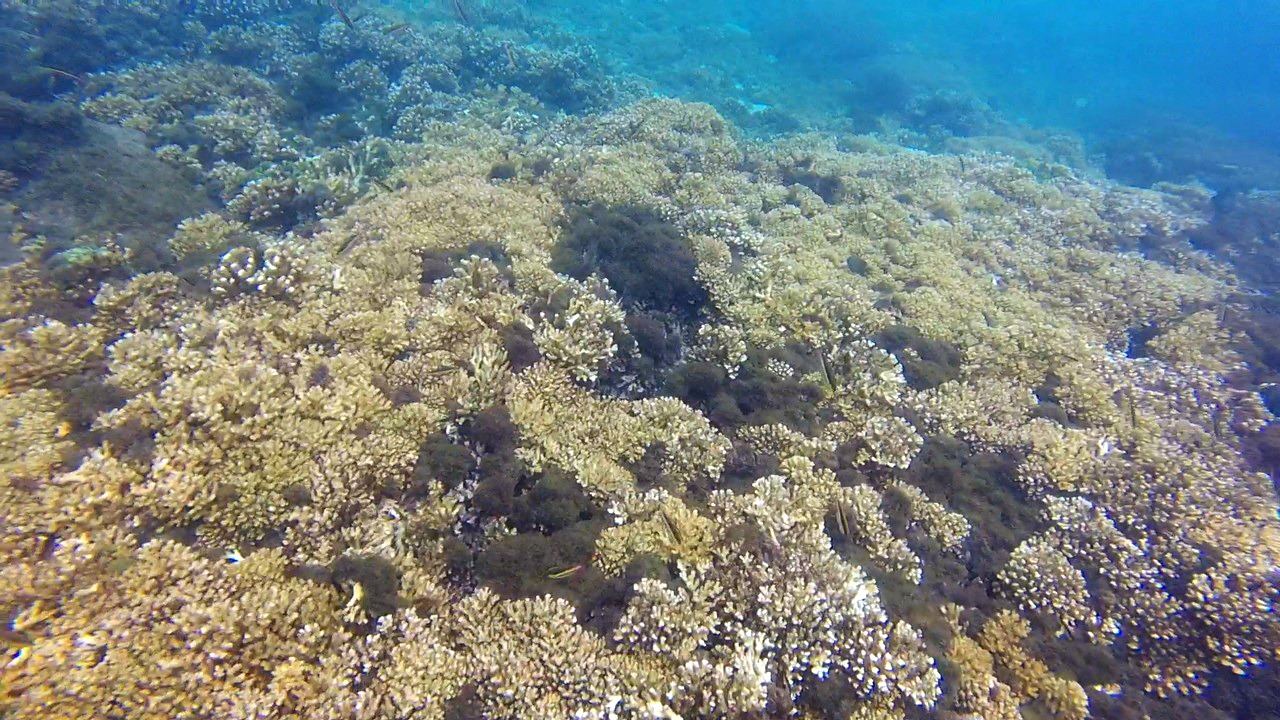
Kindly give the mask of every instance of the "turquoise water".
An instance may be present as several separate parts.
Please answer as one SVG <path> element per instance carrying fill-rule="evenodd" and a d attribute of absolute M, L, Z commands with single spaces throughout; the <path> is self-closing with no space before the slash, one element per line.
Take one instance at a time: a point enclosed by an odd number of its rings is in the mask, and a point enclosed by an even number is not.
<path fill-rule="evenodd" d="M 1113 172 L 1128 181 L 1185 180 L 1192 174 L 1234 184 L 1240 165 L 1258 170 L 1274 185 L 1280 122 L 1280 70 L 1274 46 L 1280 33 L 1280 8 L 1271 2 L 1188 3 L 1144 2 L 1121 5 L 1030 2 L 868 3 L 798 0 L 794 2 L 692 3 L 533 4 L 598 43 L 606 60 L 657 83 L 659 92 L 711 102 L 746 126 L 770 132 L 797 127 L 835 127 L 842 121 L 865 133 L 892 123 L 920 126 L 937 125 L 952 134 L 1007 134 L 998 123 L 1071 130 L 1082 134 L 1092 150 L 1111 156 Z M 798 117 L 745 118 L 733 113 L 759 114 L 767 108 Z M 1140 155 L 1168 166 L 1158 170 L 1134 166 Z M 923 95 L 939 95 L 932 108 L 921 108 Z"/>
<path fill-rule="evenodd" d="M 1184 123 L 1198 125 L 1274 147 L 1280 110 L 1280 68 L 1275 53 L 1280 24 L 1280 8 L 1272 1 L 1235 2 L 1137 2 L 1118 4 L 1066 2 L 833 3 L 813 2 L 769 4 L 746 16 L 780 56 L 796 63 L 796 71 L 858 80 L 880 59 L 900 51 L 904 62 L 925 63 L 937 69 L 930 80 L 942 86 L 968 87 L 1008 116 L 1035 124 L 1070 128 L 1091 134 L 1139 131 L 1145 127 Z"/>

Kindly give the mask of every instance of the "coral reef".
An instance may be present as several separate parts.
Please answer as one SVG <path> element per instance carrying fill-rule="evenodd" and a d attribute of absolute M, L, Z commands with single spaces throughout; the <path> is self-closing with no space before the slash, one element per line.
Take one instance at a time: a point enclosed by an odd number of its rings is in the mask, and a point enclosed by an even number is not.
<path fill-rule="evenodd" d="M 1158 704 L 1197 694 L 1222 673 L 1246 675 L 1278 658 L 1276 491 L 1251 458 L 1270 457 L 1274 418 L 1240 365 L 1250 352 L 1222 309 L 1241 291 L 1231 270 L 1190 244 L 1208 222 L 1194 192 L 1121 187 L 1060 163 L 964 143 L 951 155 L 932 155 L 874 138 L 802 133 L 764 145 L 746 139 L 710 106 L 651 97 L 591 116 L 619 91 L 589 48 L 455 18 L 409 24 L 387 10 L 249 3 L 196 3 L 181 60 L 93 67 L 78 95 L 84 114 L 137 129 L 175 174 L 217 192 L 220 207 L 195 206 L 161 243 L 123 247 L 107 234 L 65 242 L 17 233 L 24 255 L 0 280 L 0 618 L 6 622 L 0 715 L 7 717 L 609 718 L 912 717 L 940 711 L 989 718 L 1086 718 L 1091 699 L 1067 651 L 1077 643 L 1125 668 L 1107 681 Z M 939 93 L 904 104 L 939 136 L 990 130 L 989 108 Z M 496 2 L 474 11 L 488 23 L 522 11 Z M 60 11 L 34 2 L 25 21 Z"/>

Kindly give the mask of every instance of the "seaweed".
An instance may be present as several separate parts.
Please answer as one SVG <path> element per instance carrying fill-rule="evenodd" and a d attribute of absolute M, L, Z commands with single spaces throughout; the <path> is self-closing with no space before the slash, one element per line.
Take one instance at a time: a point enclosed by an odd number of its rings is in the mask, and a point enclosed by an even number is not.
<path fill-rule="evenodd" d="M 482 456 L 478 469 L 478 481 L 471 502 L 475 510 L 482 516 L 503 517 L 512 514 L 518 487 L 522 481 L 526 482 L 524 463 L 519 460 L 511 448 L 502 448 Z"/>
<path fill-rule="evenodd" d="M 779 352 L 767 352 L 752 348 L 748 350 L 748 359 L 739 370 L 736 377 L 730 378 L 724 369 L 712 363 L 696 361 L 676 366 L 667 374 L 665 391 L 705 413 L 712 424 L 722 431 L 729 432 L 744 424 L 780 423 L 800 432 L 806 432 L 814 428 L 820 414 L 817 405 L 822 393 L 821 389 L 794 377 L 783 377 L 771 371 L 765 363 Z M 783 352 L 791 361 L 804 364 L 796 355 Z"/>
<path fill-rule="evenodd" d="M 518 532 L 540 532 L 544 534 L 552 534 L 579 522 L 588 521 L 600 515 L 602 511 L 592 503 L 576 482 L 558 470 L 550 469 L 539 475 L 531 490 L 515 499 L 513 511 L 509 520 Z"/>
<path fill-rule="evenodd" d="M 502 340 L 512 371 L 520 372 L 535 364 L 541 357 L 541 352 L 538 348 L 531 329 L 521 324 L 506 325 L 502 330 Z"/>
<path fill-rule="evenodd" d="M 899 324 L 889 326 L 879 332 L 875 337 L 876 344 L 885 350 L 894 353 L 902 362 L 905 379 L 912 388 L 918 390 L 927 390 L 959 377 L 962 357 L 959 349 L 952 344 L 926 337 L 916 329 L 909 326 Z M 911 349 L 914 353 L 901 353 L 905 349 Z"/>
<path fill-rule="evenodd" d="M 478 580 L 506 598 L 532 597 L 549 594 L 575 601 L 602 581 L 602 575 L 590 565 L 596 538 L 605 525 L 604 519 L 576 523 L 549 535 L 538 532 L 526 532 L 502 538 L 492 543 L 475 556 L 475 572 Z M 570 573 L 563 572 L 581 566 Z"/>
<path fill-rule="evenodd" d="M 434 480 L 440 481 L 448 490 L 461 484 L 475 468 L 475 462 L 471 453 L 464 447 L 453 442 L 444 433 L 435 433 L 425 440 L 419 450 L 419 455 L 410 480 L 409 495 L 419 495 L 425 492 L 429 483 Z"/>
<path fill-rule="evenodd" d="M 931 498 L 968 518 L 974 530 L 969 543 L 969 571 L 974 578 L 989 578 L 1003 564 L 1009 553 L 1039 526 L 1038 513 L 1015 480 L 1018 458 L 1005 454 L 974 452 L 965 442 L 946 436 L 930 436 L 904 477 L 905 481 L 921 489 Z"/>
<path fill-rule="evenodd" d="M 628 313 L 625 322 L 627 329 L 633 339 L 640 354 L 649 359 L 656 365 L 663 365 L 678 356 L 680 340 L 679 336 L 673 333 L 668 333 L 664 323 L 654 315 L 646 313 Z"/>
<path fill-rule="evenodd" d="M 665 312 L 691 321 L 699 317 L 709 298 L 695 276 L 696 263 L 688 240 L 679 229 L 651 209 L 626 206 L 609 206 L 596 203 L 589 206 L 569 208 L 569 217 L 562 229 L 562 236 L 553 254 L 552 268 L 557 271 L 582 280 L 595 271 L 607 278 L 627 308 Z"/>
<path fill-rule="evenodd" d="M 666 391 L 696 407 L 705 408 L 710 400 L 718 395 L 727 384 L 727 374 L 720 366 L 707 362 L 690 362 L 676 368 L 667 376 Z"/>
<path fill-rule="evenodd" d="M 503 161 L 493 165 L 487 174 L 488 180 L 509 180 L 516 177 L 518 171 L 516 165 L 509 161 Z"/>
<path fill-rule="evenodd" d="M 843 180 L 837 175 L 819 173 L 813 169 L 814 162 L 813 158 L 805 158 L 795 162 L 793 166 L 782 168 L 782 182 L 787 185 L 800 185 L 806 187 L 821 198 L 828 205 L 837 204 L 844 198 L 845 186 Z"/>
<path fill-rule="evenodd" d="M 370 617 L 375 619 L 394 612 L 400 605 L 398 597 L 400 576 L 394 565 L 384 558 L 376 555 L 343 555 L 330 565 L 331 581 L 350 594 Z"/>

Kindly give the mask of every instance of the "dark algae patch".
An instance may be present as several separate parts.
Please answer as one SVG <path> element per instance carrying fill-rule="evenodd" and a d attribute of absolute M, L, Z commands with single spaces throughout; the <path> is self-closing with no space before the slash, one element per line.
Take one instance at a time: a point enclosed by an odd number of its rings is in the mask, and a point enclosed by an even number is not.
<path fill-rule="evenodd" d="M 582 208 L 572 209 L 553 257 L 552 267 L 578 279 L 596 271 L 607 279 L 625 304 L 694 319 L 707 300 L 706 293 L 695 277 L 695 261 L 687 240 L 676 226 L 664 220 L 653 210 L 637 207 L 616 207 L 594 204 Z"/>

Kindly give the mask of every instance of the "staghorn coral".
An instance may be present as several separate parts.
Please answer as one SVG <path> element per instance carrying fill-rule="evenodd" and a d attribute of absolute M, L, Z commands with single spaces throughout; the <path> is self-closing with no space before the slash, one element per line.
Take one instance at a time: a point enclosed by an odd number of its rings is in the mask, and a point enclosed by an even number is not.
<path fill-rule="evenodd" d="M 643 451 L 638 420 L 624 410 L 621 402 L 595 397 L 583 389 L 573 386 L 566 374 L 544 363 L 540 363 L 517 376 L 509 403 L 512 419 L 521 430 L 521 436 L 529 440 L 516 451 L 534 470 L 553 464 L 572 473 L 590 495 L 605 498 L 623 494 L 632 486 L 633 478 L 620 462 L 638 460 Z"/>
<path fill-rule="evenodd" d="M 106 428 L 133 422 L 154 430 L 156 437 L 151 470 L 138 491 L 150 498 L 145 512 L 167 526 L 202 521 L 201 531 L 230 543 L 257 539 L 275 527 L 287 507 L 285 491 L 301 485 L 317 502 L 330 493 L 347 499 L 370 498 L 380 481 L 377 464 L 387 473 L 411 465 L 416 453 L 415 443 L 402 427 L 404 421 L 370 383 L 371 367 L 354 356 L 325 357 L 300 352 L 294 359 L 295 367 L 283 373 L 246 352 L 238 362 L 225 357 L 220 362 L 169 376 L 158 389 L 138 396 L 103 421 Z M 305 464 L 293 459 L 294 448 L 308 448 Z M 311 380 L 322 372 L 327 382 L 317 385 Z M 214 453 L 200 446 L 221 448 Z"/>
<path fill-rule="evenodd" d="M 420 617 L 415 610 L 381 619 L 370 655 L 379 659 L 380 669 L 366 693 L 383 717 L 410 720 L 443 720 L 446 716 L 448 699 L 455 696 L 468 676 L 467 657 L 447 642 L 446 618 L 438 616 Z"/>
<path fill-rule="evenodd" d="M 134 277 L 121 284 L 104 284 L 92 299 L 97 314 L 95 324 L 107 330 L 109 337 L 132 331 L 148 331 L 168 326 L 184 312 L 193 308 L 194 301 L 180 277 L 166 272 L 155 272 Z"/>
<path fill-rule="evenodd" d="M 217 267 L 211 274 L 212 291 L 215 295 L 225 297 L 257 293 L 277 298 L 284 298 L 295 292 L 304 280 L 302 275 L 305 271 L 300 262 L 287 246 L 267 248 L 259 252 L 250 248 L 240 247 L 229 251 L 222 256 Z"/>
<path fill-rule="evenodd" d="M 836 514 L 840 516 L 839 525 L 847 528 L 852 539 L 866 550 L 874 562 L 887 571 L 916 584 L 920 583 L 923 577 L 923 568 L 921 560 L 904 541 L 894 536 L 881 507 L 881 495 L 865 485 L 851 488 L 843 487 L 835 494 Z"/>
<path fill-rule="evenodd" d="M 728 441 L 713 429 L 702 415 L 673 399 L 652 399 L 629 402 L 596 397 L 572 384 L 566 372 L 544 362 L 524 371 L 515 380 L 509 402 L 512 418 L 529 441 L 516 451 L 535 471 L 551 464 L 571 472 L 591 495 L 604 499 L 626 497 L 635 479 L 623 464 L 638 461 L 648 446 L 659 442 L 663 445 L 663 470 L 682 483 L 693 483 L 701 478 L 718 476 L 728 450 Z"/>
<path fill-rule="evenodd" d="M 680 561 L 692 567 L 704 566 L 711 561 L 712 553 L 721 533 L 715 521 L 690 509 L 677 498 L 657 489 L 643 494 L 626 497 L 609 508 L 617 524 L 604 530 L 597 540 L 594 561 L 605 573 L 619 574 L 640 555 L 650 555 L 666 561 Z"/>
<path fill-rule="evenodd" d="M 975 640 L 968 637 L 957 627 L 954 631 L 947 652 L 947 659 L 953 668 L 946 679 L 953 684 L 951 695 L 957 710 L 989 720 L 1022 720 L 1018 698 L 1007 685 L 996 678 L 994 657 Z"/>
<path fill-rule="evenodd" d="M 563 368 L 577 381 L 590 382 L 596 379 L 601 368 L 618 353 L 613 330 L 623 324 L 624 314 L 605 283 L 593 288 L 589 285 L 572 294 L 564 311 L 545 319 L 536 326 L 534 338 L 540 352 L 551 363 Z"/>
<path fill-rule="evenodd" d="M 1112 449 L 1112 440 L 1099 433 L 1064 427 L 1043 419 L 1034 419 L 1024 428 L 1026 457 L 1019 469 L 1018 481 L 1033 495 L 1049 492 L 1066 493 L 1082 493 L 1097 489 L 1095 484 L 1104 475 L 1102 466 Z"/>
<path fill-rule="evenodd" d="M 767 701 L 766 685 L 778 684 L 796 698 L 811 684 L 836 674 L 851 683 L 860 698 L 877 699 L 898 707 L 908 704 L 931 706 L 938 695 L 938 675 L 923 652 L 919 634 L 906 623 L 890 620 L 879 606 L 876 587 L 859 569 L 836 556 L 821 529 L 826 504 L 820 494 L 834 482 L 797 457 L 787 462 L 794 494 L 780 491 L 781 477 L 760 479 L 753 493 L 741 498 L 718 492 L 711 503 L 718 522 L 731 527 L 744 522 L 761 535 L 738 534 L 712 546 L 711 563 L 680 564 L 676 587 L 648 581 L 640 583 L 615 636 L 633 646 L 653 649 L 680 664 L 679 672 L 684 681 L 674 706 L 684 711 L 700 707 L 718 717 L 763 710 Z"/>
<path fill-rule="evenodd" d="M 903 482 L 894 482 L 888 487 L 909 502 L 911 519 L 920 524 L 929 535 L 936 540 L 941 548 L 956 554 L 962 554 L 965 542 L 969 539 L 972 528 L 970 522 L 961 514 L 947 510 L 945 506 L 932 500 L 918 488 Z"/>
<path fill-rule="evenodd" d="M 923 439 L 908 420 L 896 416 L 874 415 L 865 417 L 858 422 L 838 421 L 830 424 L 823 430 L 823 438 L 837 445 L 849 443 L 857 444 L 858 450 L 854 459 L 857 464 L 871 463 L 890 468 L 907 469 L 923 445 Z"/>
<path fill-rule="evenodd" d="M 820 528 L 835 480 L 799 457 L 783 463 L 791 490 L 779 492 L 780 477 L 761 479 L 750 496 L 734 498 L 720 492 L 712 501 L 722 522 L 746 521 L 763 533 L 759 544 L 738 541 L 719 548 L 709 576 L 725 588 L 721 636 L 728 641 L 742 633 L 760 634 L 769 640 L 768 659 L 776 677 L 785 681 L 795 695 L 803 689 L 803 677 L 825 678 L 829 673 L 840 673 L 864 697 L 931 706 L 938 694 L 937 673 L 921 650 L 919 634 L 906 623 L 891 621 L 878 606 L 875 585 L 855 567 L 836 556 Z M 744 587 L 756 588 L 746 594 L 732 589 Z"/>
<path fill-rule="evenodd" d="M 772 423 L 764 425 L 748 425 L 738 429 L 736 439 L 750 444 L 756 452 L 768 454 L 781 458 L 798 455 L 810 458 L 823 451 L 830 452 L 835 450 L 835 443 L 821 439 L 811 438 L 780 423 Z"/>
<path fill-rule="evenodd" d="M 88 115 L 97 119 L 139 129 L 161 142 L 171 136 L 182 136 L 182 124 L 191 122 L 205 108 L 232 113 L 241 109 L 272 116 L 281 111 L 284 101 L 268 81 L 248 70 L 209 62 L 196 62 L 187 64 L 146 64 L 127 70 L 102 74 L 94 78 L 82 106 Z"/>
<path fill-rule="evenodd" d="M 71 434 L 71 422 L 60 418 L 63 410 L 57 394 L 41 389 L 30 389 L 19 393 L 0 395 L 0 422 L 8 429 L 0 439 L 0 467 L 8 485 L 46 478 L 63 463 L 63 456 L 74 446 L 67 436 Z"/>
<path fill-rule="evenodd" d="M 1005 380 L 983 378 L 974 382 L 950 381 L 917 395 L 911 402 L 912 408 L 924 418 L 924 429 L 959 437 L 976 445 L 996 447 L 1014 445 L 1021 439 L 1021 428 L 1025 425 L 1036 402 L 1031 390 Z"/>
<path fill-rule="evenodd" d="M 1173 364 L 1190 364 L 1214 372 L 1226 372 L 1239 365 L 1239 357 L 1229 348 L 1232 340 L 1229 332 L 1222 326 L 1222 313 L 1226 312 L 1225 307 L 1220 311 L 1202 310 L 1167 324 L 1157 336 L 1147 343 L 1146 349 L 1154 357 Z"/>
<path fill-rule="evenodd" d="M 180 260 L 193 256 L 212 255 L 219 255 L 234 245 L 251 244 L 257 239 L 245 224 L 217 213 L 207 213 L 200 216 L 188 219 L 179 224 L 173 236 L 169 241 L 169 249 Z"/>
<path fill-rule="evenodd" d="M 455 619 L 459 643 L 473 663 L 478 699 L 489 718 L 518 718 L 530 715 L 557 717 L 605 717 L 606 712 L 617 712 L 619 707 L 643 708 L 652 703 L 661 707 L 660 695 L 654 690 L 642 694 L 635 691 L 637 668 L 622 658 L 613 658 L 603 638 L 586 631 L 575 622 L 572 607 L 562 600 L 547 597 L 503 603 L 484 589 L 466 600 Z"/>

